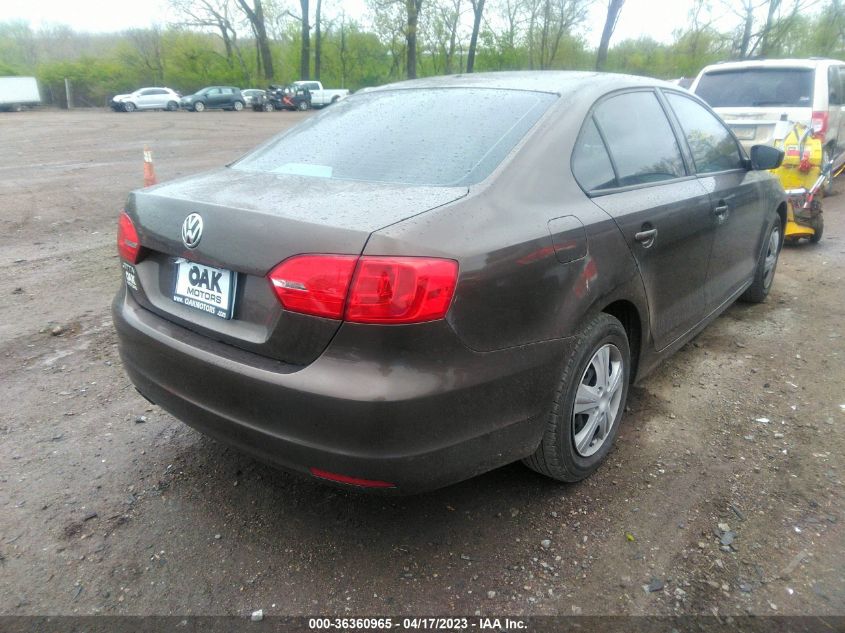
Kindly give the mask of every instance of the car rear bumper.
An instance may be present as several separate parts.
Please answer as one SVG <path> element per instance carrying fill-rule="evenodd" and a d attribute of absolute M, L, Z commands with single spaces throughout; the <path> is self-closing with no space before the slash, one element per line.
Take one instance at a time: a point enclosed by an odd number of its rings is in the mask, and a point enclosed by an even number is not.
<path fill-rule="evenodd" d="M 122 289 L 112 304 L 122 362 L 132 382 L 144 396 L 196 429 L 281 468 L 308 474 L 312 468 L 362 479 L 389 482 L 395 486 L 381 492 L 411 493 L 444 486 L 525 457 L 537 447 L 543 431 L 543 420 L 572 339 L 561 339 L 496 352 L 476 353 L 462 346 L 448 325 L 443 321 L 414 325 L 413 342 L 408 344 L 408 329 L 344 324 L 322 356 L 307 366 L 287 365 L 218 343 L 168 321 L 142 308 Z"/>

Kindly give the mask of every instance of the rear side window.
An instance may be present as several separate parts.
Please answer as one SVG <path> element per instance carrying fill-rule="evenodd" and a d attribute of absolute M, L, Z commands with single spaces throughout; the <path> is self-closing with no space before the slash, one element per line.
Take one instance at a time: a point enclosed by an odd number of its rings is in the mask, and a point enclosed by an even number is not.
<path fill-rule="evenodd" d="M 653 91 L 621 94 L 603 101 L 596 109 L 594 117 L 607 143 L 609 152 L 616 169 L 618 187 L 663 181 L 686 175 L 678 144 L 665 113 Z"/>
<path fill-rule="evenodd" d="M 814 73 L 813 69 L 791 68 L 744 68 L 709 72 L 701 77 L 695 92 L 712 107 L 812 107 Z"/>
<path fill-rule="evenodd" d="M 742 157 L 736 142 L 724 124 L 705 108 L 691 99 L 674 93 L 666 93 L 667 98 L 680 124 L 690 148 L 697 172 L 705 173 L 742 168 Z"/>
<path fill-rule="evenodd" d="M 591 191 L 616 187 L 616 178 L 605 146 L 592 117 L 586 123 L 578 140 L 573 156 L 572 165 L 573 173 L 577 181 L 585 191 Z"/>
<path fill-rule="evenodd" d="M 837 66 L 836 69 L 840 79 L 840 84 L 845 92 L 845 66 Z M 845 101 L 845 96 L 843 96 L 843 101 Z"/>
<path fill-rule="evenodd" d="M 841 76 L 839 71 L 839 67 L 833 66 L 828 68 L 828 80 L 829 106 L 842 105 L 843 101 L 843 93 L 841 81 Z"/>
<path fill-rule="evenodd" d="M 525 135 L 556 99 L 557 95 L 539 92 L 476 88 L 428 89 L 381 91 L 362 93 L 340 101 L 319 115 L 311 118 L 248 155 L 233 165 L 234 169 L 314 177 L 421 185 L 450 186 L 475 184 L 486 178 Z"/>

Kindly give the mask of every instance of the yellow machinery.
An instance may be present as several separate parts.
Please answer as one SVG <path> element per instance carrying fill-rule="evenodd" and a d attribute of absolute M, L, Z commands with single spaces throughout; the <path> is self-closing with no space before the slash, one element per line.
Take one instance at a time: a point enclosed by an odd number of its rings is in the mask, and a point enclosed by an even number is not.
<path fill-rule="evenodd" d="M 823 151 L 821 140 L 812 135 L 812 128 L 798 123 L 792 124 L 782 119 L 774 134 L 774 146 L 784 151 L 785 156 L 781 166 L 771 172 L 779 178 L 787 195 L 788 207 L 784 239 L 788 242 L 795 242 L 804 237 L 815 243 L 821 239 L 823 231 L 822 201 L 823 197 L 823 186 L 826 180 L 831 177 L 830 170 L 831 166 L 822 164 Z"/>

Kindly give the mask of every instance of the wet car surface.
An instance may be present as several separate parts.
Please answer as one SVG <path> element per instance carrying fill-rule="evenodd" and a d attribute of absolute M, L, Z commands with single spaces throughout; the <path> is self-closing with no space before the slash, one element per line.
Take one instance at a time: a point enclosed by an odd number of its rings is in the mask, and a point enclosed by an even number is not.
<path fill-rule="evenodd" d="M 357 94 L 271 141 L 227 168 L 132 193 L 122 216 L 119 243 L 126 278 L 113 307 L 125 369 L 141 393 L 192 426 L 276 465 L 343 485 L 405 493 L 442 486 L 520 459 L 536 470 L 566 482 L 585 478 L 597 468 L 610 450 L 622 417 L 629 383 L 643 376 L 741 296 L 762 302 L 771 287 L 782 237 L 783 195 L 775 180 L 748 160 L 731 133 L 699 100 L 662 82 L 591 73 L 507 73 L 405 82 Z M 456 112 L 444 93 L 466 105 Z"/>

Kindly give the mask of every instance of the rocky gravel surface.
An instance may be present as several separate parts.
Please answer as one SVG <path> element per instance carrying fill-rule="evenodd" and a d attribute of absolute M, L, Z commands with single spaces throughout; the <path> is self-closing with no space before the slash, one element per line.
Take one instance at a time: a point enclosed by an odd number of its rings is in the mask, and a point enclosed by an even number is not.
<path fill-rule="evenodd" d="M 605 466 L 587 482 L 570 486 L 547 481 L 517 464 L 433 493 L 401 499 L 356 495 L 276 471 L 198 434 L 137 395 L 121 369 L 108 307 L 121 278 L 114 243 L 116 215 L 128 191 L 142 184 L 141 148 L 152 146 L 159 178 L 168 179 L 224 164 L 307 114 L 241 112 L 115 114 L 103 111 L 41 112 L 2 115 L 0 126 L 0 614 L 226 614 L 239 616 L 293 614 L 452 614 L 845 615 L 845 431 L 845 195 L 825 199 L 827 232 L 820 244 L 785 248 L 771 297 L 765 305 L 736 305 L 634 389 L 617 443 Z"/>

